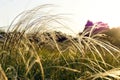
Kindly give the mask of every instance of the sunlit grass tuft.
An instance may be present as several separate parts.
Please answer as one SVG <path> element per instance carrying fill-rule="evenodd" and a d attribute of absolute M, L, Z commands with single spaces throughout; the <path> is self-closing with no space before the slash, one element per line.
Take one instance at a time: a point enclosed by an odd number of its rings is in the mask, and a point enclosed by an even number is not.
<path fill-rule="evenodd" d="M 0 80 L 8 80 L 6 75 L 4 71 L 1 66 L 0 64 Z"/>

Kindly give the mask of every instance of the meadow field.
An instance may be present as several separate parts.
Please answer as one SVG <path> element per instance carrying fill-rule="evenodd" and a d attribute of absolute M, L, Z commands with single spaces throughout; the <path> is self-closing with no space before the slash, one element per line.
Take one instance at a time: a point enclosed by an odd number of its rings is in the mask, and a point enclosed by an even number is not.
<path fill-rule="evenodd" d="M 49 5 L 42 5 L 31 10 L 25 11 L 18 15 L 11 23 L 6 31 L 1 30 L 0 33 L 0 80 L 120 80 L 120 37 L 119 32 L 120 28 L 115 28 L 111 29 L 104 23 L 103 22 L 93 23 L 89 20 L 84 27 L 85 27 L 85 29 L 74 36 L 67 34 L 57 30 L 55 29 L 58 29 L 57 25 L 61 25 L 65 29 L 69 30 L 68 25 L 67 27 L 63 24 L 61 20 L 64 19 L 62 15 L 58 14 L 50 14 L 43 12 L 41 10 L 49 7 Z"/>

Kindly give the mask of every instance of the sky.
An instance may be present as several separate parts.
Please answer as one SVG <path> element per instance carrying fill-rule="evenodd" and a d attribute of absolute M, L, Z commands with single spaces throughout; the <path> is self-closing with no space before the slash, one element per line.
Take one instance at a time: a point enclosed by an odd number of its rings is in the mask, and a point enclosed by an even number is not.
<path fill-rule="evenodd" d="M 73 31 L 78 32 L 82 30 L 83 30 L 84 26 L 88 19 L 94 22 L 102 21 L 106 23 L 111 27 L 109 28 L 116 27 L 120 26 L 120 3 L 119 5 L 120 1 L 118 0 L 0 0 L 0 27 L 10 25 L 11 22 L 17 15 L 25 10 L 31 9 L 37 6 L 45 4 L 52 4 L 59 5 L 55 8 L 57 12 L 65 14 L 70 14 L 70 15 L 66 17 L 70 18 L 70 21 L 69 26 Z"/>

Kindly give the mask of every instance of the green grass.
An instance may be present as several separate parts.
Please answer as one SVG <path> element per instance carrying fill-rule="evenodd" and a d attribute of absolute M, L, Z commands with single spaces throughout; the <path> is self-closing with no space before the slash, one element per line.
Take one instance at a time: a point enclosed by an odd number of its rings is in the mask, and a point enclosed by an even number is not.
<path fill-rule="evenodd" d="M 57 26 L 58 24 L 62 26 L 66 29 L 68 29 L 69 28 L 65 27 L 61 21 L 62 20 L 61 15 L 56 14 L 52 15 L 48 15 L 48 12 L 44 13 L 40 10 L 47 8 L 51 5 L 43 5 L 28 11 L 26 11 L 17 16 L 10 26 L 7 32 L 3 32 L 1 35 L 5 38 L 1 38 L 0 47 L 0 80 L 119 80 L 120 78 L 120 61 L 119 56 L 120 58 L 120 52 L 119 48 L 118 48 L 105 39 L 107 37 L 103 35 L 105 34 L 97 34 L 89 36 L 85 36 L 85 32 L 79 34 L 75 37 L 61 33 L 61 32 L 54 31 L 55 22 Z"/>

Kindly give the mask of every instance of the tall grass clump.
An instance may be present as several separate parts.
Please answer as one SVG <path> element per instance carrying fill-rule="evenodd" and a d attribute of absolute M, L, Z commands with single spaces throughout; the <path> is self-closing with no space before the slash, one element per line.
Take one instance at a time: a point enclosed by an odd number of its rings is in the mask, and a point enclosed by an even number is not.
<path fill-rule="evenodd" d="M 119 52 L 119 48 L 115 46 L 108 41 L 104 39 L 104 38 L 108 36 L 109 35 L 104 34 L 105 31 L 109 31 L 109 27 L 106 23 L 100 22 L 94 23 L 88 20 L 82 33 L 79 33 L 78 38 L 79 36 L 78 40 L 78 44 L 75 45 L 79 48 L 79 49 L 82 54 L 83 52 L 83 57 L 86 56 L 85 59 L 87 59 L 90 63 L 90 64 L 89 66 L 87 62 L 87 66 L 92 70 L 93 70 L 93 73 L 92 73 L 88 71 L 85 72 L 88 73 L 83 76 L 83 80 L 84 79 L 86 80 L 108 80 L 119 79 L 119 71 L 117 72 L 119 65 L 118 67 L 119 61 L 119 57 L 115 57 L 120 55 Z M 81 78 L 78 79 L 80 80 L 82 79 L 82 76 Z M 86 76 L 87 75 L 88 74 L 89 74 L 89 76 Z M 85 75 L 86 77 L 85 79 L 84 76 L 85 78 Z"/>
<path fill-rule="evenodd" d="M 69 29 L 63 24 L 64 16 L 59 14 L 53 14 L 50 12 L 50 8 L 52 5 L 47 4 L 49 5 L 45 5 L 39 6 L 31 10 L 25 11 L 23 12 L 15 18 L 7 30 L 7 31 L 2 34 L 0 49 L 0 59 L 1 57 L 0 64 L 1 64 L 0 71 L 0 75 L 2 80 L 99 80 L 106 79 L 110 80 L 115 79 L 119 79 L 119 72 L 120 74 L 119 67 L 119 48 L 118 48 L 113 45 L 108 41 L 104 39 L 107 35 L 106 35 L 101 31 L 108 29 L 108 27 L 103 28 L 103 23 L 97 23 L 93 24 L 93 23 L 89 21 L 90 25 L 86 24 L 84 30 L 75 37 L 65 34 L 59 31 L 57 31 L 61 26 L 65 28 L 65 29 Z M 102 25 L 102 30 L 101 28 Z"/>

